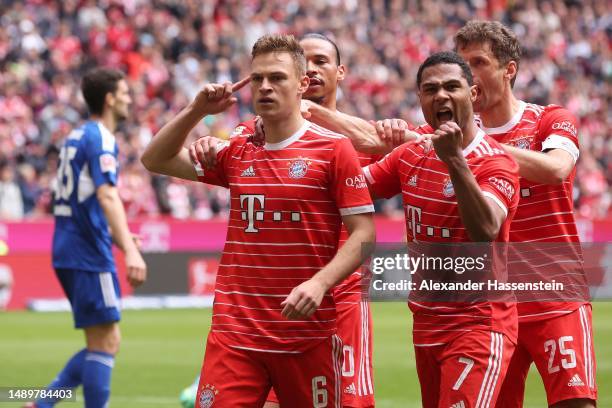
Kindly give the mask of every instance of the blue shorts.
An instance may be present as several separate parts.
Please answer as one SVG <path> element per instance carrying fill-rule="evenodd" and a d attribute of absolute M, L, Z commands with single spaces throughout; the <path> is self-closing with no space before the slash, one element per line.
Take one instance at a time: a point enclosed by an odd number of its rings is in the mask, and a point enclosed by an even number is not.
<path fill-rule="evenodd" d="M 120 321 L 120 288 L 116 273 L 108 272 L 94 272 L 81 270 L 57 269 L 55 272 L 72 307 L 75 328 L 83 328 L 100 324 Z"/>

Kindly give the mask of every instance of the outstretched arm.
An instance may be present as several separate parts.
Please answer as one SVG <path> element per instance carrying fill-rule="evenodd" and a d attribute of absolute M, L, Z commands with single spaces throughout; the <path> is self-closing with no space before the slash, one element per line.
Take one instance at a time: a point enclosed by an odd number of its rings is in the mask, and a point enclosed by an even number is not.
<path fill-rule="evenodd" d="M 553 149 L 546 152 L 539 152 L 530 150 L 522 149 L 508 145 L 504 145 L 504 149 L 516 160 L 519 165 L 519 172 L 520 176 L 532 182 L 553 185 L 562 183 L 568 176 L 574 168 L 575 161 L 571 154 L 564 150 L 560 149 Z"/>
<path fill-rule="evenodd" d="M 197 175 L 189 156 L 188 150 L 183 146 L 189 133 L 204 116 L 222 112 L 237 102 L 233 93 L 245 86 L 251 79 L 246 78 L 234 84 L 229 83 L 221 84 L 208 84 L 203 87 L 192 102 L 158 132 L 147 147 L 141 159 L 142 163 L 149 171 L 190 180 L 197 180 Z"/>
<path fill-rule="evenodd" d="M 378 133 L 376 126 L 363 119 L 340 112 L 331 110 L 313 102 L 306 100 L 302 100 L 302 115 L 306 118 L 319 125 L 348 137 L 356 150 L 364 153 L 377 154 L 383 155 L 388 153 L 400 144 L 416 139 L 416 134 L 412 132 L 402 132 L 402 137 L 397 138 L 388 138 L 380 137 L 381 133 Z"/>

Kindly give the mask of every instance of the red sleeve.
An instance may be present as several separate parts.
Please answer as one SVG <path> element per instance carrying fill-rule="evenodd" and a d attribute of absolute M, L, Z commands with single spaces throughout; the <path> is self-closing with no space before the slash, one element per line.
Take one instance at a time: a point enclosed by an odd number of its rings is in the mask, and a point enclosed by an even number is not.
<path fill-rule="evenodd" d="M 230 153 L 232 144 L 230 141 L 225 141 L 217 145 L 217 159 L 216 166 L 212 169 L 203 169 L 199 163 L 194 165 L 197 174 L 198 180 L 203 183 L 220 186 L 228 188 L 229 184 L 227 178 L 227 164 L 231 155 Z"/>
<path fill-rule="evenodd" d="M 574 115 L 566 109 L 558 106 L 547 106 L 539 123 L 539 130 L 537 140 L 538 144 L 541 144 L 541 150 L 544 151 L 554 149 L 561 149 L 566 151 L 577 161 L 579 154 L 579 145 L 577 133 L 577 121 Z"/>
<path fill-rule="evenodd" d="M 236 147 L 245 143 L 245 139 L 253 136 L 255 132 L 255 119 L 239 123 L 230 135 L 230 139 L 217 146 L 217 166 L 213 169 L 202 169 L 200 165 L 196 163 L 195 168 L 198 175 L 198 180 L 203 183 L 221 186 L 226 188 L 230 186 L 227 179 L 227 168 L 228 158 L 232 158 L 230 153 Z"/>
<path fill-rule="evenodd" d="M 416 126 L 409 124 L 409 128 L 410 130 L 423 135 L 424 134 L 430 134 L 434 133 L 435 130 L 428 124 L 424 124 L 419 126 Z"/>
<path fill-rule="evenodd" d="M 255 120 L 253 119 L 243 122 L 242 122 L 238 125 L 236 127 L 232 132 L 229 137 L 231 139 L 237 136 L 241 136 L 247 134 L 254 134 L 255 132 Z"/>
<path fill-rule="evenodd" d="M 475 175 L 478 184 L 485 197 L 491 198 L 494 201 L 503 209 L 507 216 L 510 211 L 518 205 L 519 197 L 519 186 L 518 165 L 509 155 L 497 155 L 495 156 L 489 156 L 487 160 L 483 162 Z"/>
<path fill-rule="evenodd" d="M 405 150 L 405 145 L 401 145 L 385 156 L 379 161 L 364 168 L 364 173 L 370 186 L 370 190 L 378 197 L 388 198 L 392 197 L 401 192 L 401 186 L 398 169 L 401 155 Z"/>
<path fill-rule="evenodd" d="M 384 155 L 375 154 L 371 154 L 367 153 L 357 152 L 358 157 L 359 161 L 361 167 L 364 167 L 374 163 L 381 159 Z"/>
<path fill-rule="evenodd" d="M 338 208 L 341 216 L 374 212 L 374 209 L 365 178 L 356 153 L 350 141 L 346 138 L 341 138 L 335 145 L 330 165 L 331 186 L 331 190 Z"/>

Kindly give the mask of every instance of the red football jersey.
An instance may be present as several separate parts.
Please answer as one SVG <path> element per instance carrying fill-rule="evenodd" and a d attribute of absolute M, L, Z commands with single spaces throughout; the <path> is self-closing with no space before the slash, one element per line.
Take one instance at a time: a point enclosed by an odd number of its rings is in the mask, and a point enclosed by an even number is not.
<path fill-rule="evenodd" d="M 558 242 L 575 243 L 579 241 L 573 210 L 573 187 L 575 172 L 575 167 L 561 185 L 548 185 L 535 183 L 520 177 L 520 199 L 517 211 L 510 227 L 510 242 Z M 579 155 L 579 148 L 576 119 L 568 110 L 556 105 L 541 106 L 520 101 L 520 109 L 509 122 L 499 128 L 485 128 L 477 117 L 477 122 L 484 132 L 499 142 L 508 144 L 518 148 L 539 151 L 554 149 L 561 149 L 569 153 L 576 162 Z M 545 319 L 570 312 L 580 307 L 585 302 L 520 302 L 518 306 L 519 320 L 526 321 Z M 577 276 L 573 285 L 586 286 L 586 278 Z M 542 259 L 546 259 L 547 248 L 543 246 L 541 252 Z"/>
<path fill-rule="evenodd" d="M 336 304 L 340 303 L 353 304 L 359 303 L 362 299 L 364 289 L 362 286 L 362 272 L 360 267 L 334 288 L 332 292 Z M 252 120 L 241 123 L 232 133 L 230 138 L 245 132 L 255 134 L 255 121 Z M 357 152 L 357 157 L 361 166 L 364 167 L 375 162 L 381 158 L 381 156 L 367 153 Z M 348 233 L 343 225 L 342 227 L 339 240 L 338 248 L 341 247 L 348 238 Z M 263 139 L 258 135 L 254 143 L 263 143 Z"/>
<path fill-rule="evenodd" d="M 280 143 L 253 143 L 253 132 L 246 126 L 221 147 L 217 154 L 217 167 L 213 170 L 203 170 L 197 166 L 199 180 L 206 183 L 229 187 L 231 199 L 228 233 L 217 275 L 211 330 L 227 345 L 239 348 L 275 352 L 303 352 L 336 332 L 336 311 L 332 295 L 326 295 L 314 315 L 305 320 L 291 321 L 282 317 L 280 304 L 295 287 L 309 279 L 330 261 L 336 253 L 341 225 L 341 216 L 373 212 L 373 206 L 362 171 L 351 142 L 345 137 L 306 121 L 294 135 Z"/>
<path fill-rule="evenodd" d="M 407 237 L 408 242 L 470 242 L 469 238 L 460 218 L 458 207 L 447 166 L 437 156 L 434 149 L 424 144 L 406 143 L 393 151 L 380 161 L 365 168 L 364 172 L 371 188 L 377 196 L 389 198 L 401 192 L 405 209 Z M 496 331 L 507 334 L 511 339 L 516 339 L 517 324 L 514 303 L 506 302 L 481 302 L 469 304 L 435 303 L 424 304 L 408 301 L 414 314 L 414 324 L 413 329 L 415 345 L 427 345 L 448 343 L 460 332 L 479 329 Z M 463 154 L 484 195 L 492 199 L 503 209 L 507 216 L 500 229 L 497 241 L 507 242 L 510 223 L 518 203 L 518 165 L 497 143 L 480 130 L 470 145 L 464 149 Z M 421 133 L 433 133 L 433 129 L 427 125 L 416 129 Z"/>

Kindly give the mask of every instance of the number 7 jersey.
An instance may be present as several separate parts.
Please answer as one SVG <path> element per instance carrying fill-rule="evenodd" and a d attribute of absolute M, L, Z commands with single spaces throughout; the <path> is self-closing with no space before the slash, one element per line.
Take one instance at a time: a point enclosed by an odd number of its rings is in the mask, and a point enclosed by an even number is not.
<path fill-rule="evenodd" d="M 280 143 L 257 145 L 246 126 L 221 148 L 217 155 L 217 167 L 211 171 L 198 168 L 199 181 L 230 188 L 231 199 L 228 232 L 217 276 L 211 331 L 230 347 L 269 352 L 303 352 L 336 333 L 336 309 L 331 293 L 326 294 L 321 304 L 312 317 L 302 320 L 288 320 L 281 316 L 281 303 L 295 287 L 311 278 L 331 260 L 336 253 L 342 221 L 340 216 L 374 212 L 365 179 L 354 150 L 348 139 L 305 120 L 302 127 L 292 136 Z"/>
<path fill-rule="evenodd" d="M 96 195 L 97 188 L 104 184 L 117 185 L 117 161 L 118 149 L 113 134 L 99 122 L 89 121 L 69 134 L 60 152 L 60 162 L 54 192 L 54 205 L 55 227 L 53 241 L 53 266 L 57 269 L 77 269 L 95 272 L 116 271 L 112 251 L 112 243 L 107 221 Z"/>

